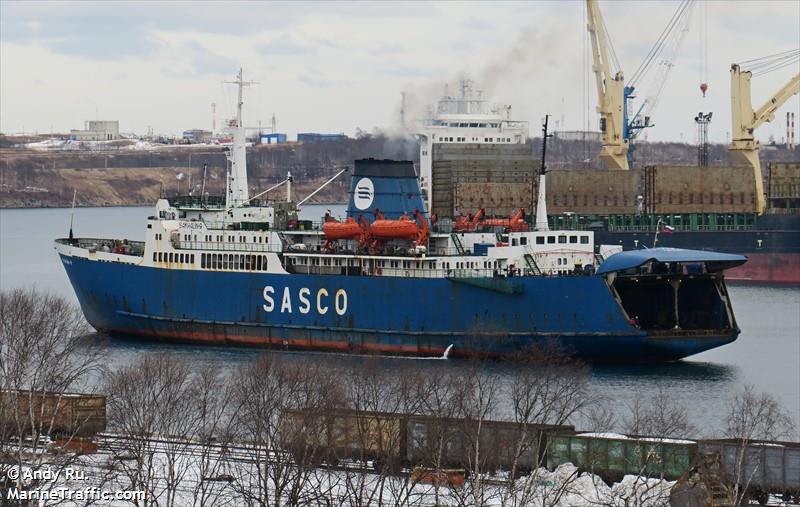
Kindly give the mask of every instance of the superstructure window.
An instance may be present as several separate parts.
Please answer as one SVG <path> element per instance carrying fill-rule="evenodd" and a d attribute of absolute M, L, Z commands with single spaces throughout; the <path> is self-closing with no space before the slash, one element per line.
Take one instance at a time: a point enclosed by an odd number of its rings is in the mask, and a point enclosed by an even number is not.
<path fill-rule="evenodd" d="M 536 244 L 542 244 L 542 246 L 545 242 L 545 237 L 543 236 L 537 236 L 536 239 Z"/>
<path fill-rule="evenodd" d="M 580 243 L 583 244 L 588 244 L 589 242 L 589 236 L 587 235 L 582 235 L 580 238 Z"/>
<path fill-rule="evenodd" d="M 556 240 L 555 241 L 555 236 L 548 236 L 547 239 L 547 243 L 550 244 L 555 244 Z"/>
<path fill-rule="evenodd" d="M 565 244 L 567 241 L 567 237 L 565 236 L 559 236 L 558 239 L 558 243 L 561 244 Z"/>
<path fill-rule="evenodd" d="M 157 258 L 157 256 L 156 252 L 153 252 L 153 262 L 156 262 Z"/>
<path fill-rule="evenodd" d="M 578 240 L 578 237 L 574 235 L 571 235 L 569 238 L 569 243 L 572 244 L 577 244 Z"/>

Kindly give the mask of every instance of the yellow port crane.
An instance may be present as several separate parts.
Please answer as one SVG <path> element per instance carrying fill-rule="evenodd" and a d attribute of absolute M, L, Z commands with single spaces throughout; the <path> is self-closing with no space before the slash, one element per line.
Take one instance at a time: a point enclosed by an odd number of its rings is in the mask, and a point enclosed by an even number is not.
<path fill-rule="evenodd" d="M 587 0 L 587 26 L 590 36 L 592 50 L 593 64 L 592 69 L 595 75 L 598 93 L 598 102 L 597 111 L 601 116 L 602 148 L 599 156 L 607 169 L 629 170 L 628 156 L 628 140 L 623 136 L 624 124 L 624 75 L 621 69 L 612 75 L 607 45 L 607 36 L 604 23 L 597 0 Z"/>
<path fill-rule="evenodd" d="M 751 95 L 751 84 L 752 72 L 741 70 L 739 65 L 733 64 L 731 68 L 732 144 L 728 147 L 736 162 L 748 165 L 753 168 L 755 181 L 756 211 L 759 215 L 764 213 L 766 207 L 759 156 L 759 142 L 753 137 L 754 130 L 764 123 L 772 121 L 777 110 L 792 96 L 800 92 L 800 73 L 794 76 L 760 107 L 755 111 L 752 106 Z"/>
<path fill-rule="evenodd" d="M 653 126 L 650 116 L 673 66 L 672 62 L 677 54 L 687 32 L 695 0 L 681 0 L 676 10 L 642 62 L 630 77 L 630 82 L 626 83 L 624 75 L 610 39 L 597 0 L 586 0 L 587 16 L 587 27 L 591 43 L 593 70 L 595 76 L 598 96 L 597 111 L 600 115 L 600 128 L 602 135 L 602 147 L 599 156 L 607 170 L 629 170 L 633 164 L 633 142 L 642 130 Z M 652 79 L 650 92 L 637 110 L 630 107 L 639 83 L 646 75 Z M 613 59 L 617 72 L 612 71 L 610 55 Z M 649 74 L 652 69 L 660 69 L 654 74 Z"/>

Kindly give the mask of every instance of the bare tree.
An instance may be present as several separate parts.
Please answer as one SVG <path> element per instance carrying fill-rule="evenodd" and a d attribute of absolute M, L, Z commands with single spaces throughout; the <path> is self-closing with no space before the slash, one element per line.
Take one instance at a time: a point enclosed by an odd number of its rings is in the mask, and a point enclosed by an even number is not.
<path fill-rule="evenodd" d="M 451 490 L 459 505 L 468 505 L 483 506 L 492 499 L 493 491 L 486 487 L 486 481 L 491 471 L 487 469 L 487 458 L 490 450 L 484 446 L 486 440 L 485 423 L 496 414 L 500 387 L 499 376 L 495 373 L 478 367 L 479 363 L 475 362 L 463 369 L 458 380 L 461 390 L 459 394 L 459 417 L 463 419 L 462 427 L 464 450 L 464 461 L 467 467 L 468 477 L 463 488 Z"/>
<path fill-rule="evenodd" d="M 412 456 L 416 461 L 411 464 L 431 469 L 433 479 L 434 505 L 441 505 L 442 488 L 446 484 L 438 478 L 443 476 L 445 467 L 451 466 L 454 455 L 459 458 L 463 457 L 459 444 L 462 437 L 460 429 L 452 423 L 461 415 L 461 405 L 460 398 L 464 387 L 461 382 L 461 375 L 456 371 L 443 368 L 433 374 L 422 376 L 423 381 L 420 400 L 420 412 L 428 417 L 424 420 L 412 424 L 415 431 L 410 431 L 408 445 L 412 451 Z"/>
<path fill-rule="evenodd" d="M 233 391 L 228 375 L 224 375 L 216 364 L 208 364 L 195 373 L 195 409 L 198 419 L 196 439 L 198 443 L 196 456 L 193 498 L 193 507 L 220 507 L 233 504 L 230 483 L 234 479 L 231 473 L 230 459 L 230 448 L 233 442 L 233 431 L 229 406 L 231 402 Z"/>
<path fill-rule="evenodd" d="M 106 389 L 109 394 L 109 411 L 112 430 L 120 436 L 115 446 L 117 452 L 115 466 L 131 490 L 146 490 L 145 500 L 133 500 L 134 505 L 155 505 L 171 507 L 182 504 L 179 494 L 186 485 L 187 475 L 195 464 L 191 454 L 196 446 L 191 439 L 197 435 L 200 427 L 195 402 L 198 398 L 194 375 L 187 362 L 179 356 L 167 353 L 146 356 L 109 374 L 106 379 Z"/>
<path fill-rule="evenodd" d="M 501 494 L 501 504 L 506 505 L 528 505 L 535 501 L 543 507 L 558 504 L 564 494 L 568 492 L 578 472 L 571 474 L 545 490 L 541 486 L 541 476 L 545 468 L 547 434 L 557 432 L 557 426 L 566 425 L 578 414 L 592 404 L 589 386 L 589 370 L 587 366 L 554 350 L 536 350 L 517 358 L 510 380 L 505 387 L 506 398 L 510 401 L 515 430 L 508 446 L 509 473 Z M 526 475 L 520 479 L 521 473 Z"/>
<path fill-rule="evenodd" d="M 672 394 L 666 388 L 660 387 L 652 397 L 645 398 L 639 394 L 628 406 L 628 415 L 623 418 L 624 429 L 626 433 L 636 435 L 657 435 L 667 437 L 685 437 L 695 434 L 696 429 L 690 422 L 686 406 L 678 402 Z"/>
<path fill-rule="evenodd" d="M 90 392 L 87 380 L 101 370 L 102 358 L 100 351 L 87 336 L 90 330 L 79 310 L 63 298 L 33 290 L 15 290 L 0 293 L 0 493 L 5 499 L 9 490 L 19 490 L 23 488 L 22 480 L 15 483 L 9 479 L 7 472 L 12 468 L 19 470 L 39 470 L 45 468 L 57 471 L 78 462 L 80 452 L 70 450 L 82 435 L 90 434 L 97 430 L 90 427 L 94 422 L 88 419 L 99 414 L 92 412 L 80 413 L 73 410 L 78 398 L 64 394 L 79 389 Z M 32 480 L 24 484 L 26 490 L 53 488 L 53 483 Z M 58 453 L 51 452 L 48 442 L 50 438 L 56 438 L 60 448 Z"/>
<path fill-rule="evenodd" d="M 244 459 L 235 462 L 236 478 L 234 487 L 248 505 L 270 506 L 297 505 L 314 501 L 314 497 L 325 495 L 313 482 L 318 476 L 314 467 L 321 463 L 324 443 L 319 434 L 321 422 L 318 416 L 337 403 L 341 396 L 337 391 L 336 377 L 331 372 L 310 363 L 282 363 L 277 355 L 265 354 L 252 364 L 244 368 L 234 376 L 233 410 L 238 446 L 244 454 Z M 295 411 L 292 418 L 287 417 L 288 411 Z"/>
<path fill-rule="evenodd" d="M 753 480 L 758 469 L 765 464 L 760 461 L 761 453 L 754 452 L 748 447 L 760 440 L 778 440 L 793 434 L 794 428 L 791 418 L 785 411 L 775 397 L 770 394 L 757 392 L 753 386 L 747 385 L 729 401 L 724 433 L 727 438 L 735 439 L 737 445 L 732 469 L 728 469 L 733 485 L 735 505 L 747 505 L 751 496 L 756 496 L 765 504 L 768 496 L 766 492 L 753 487 Z"/>
<path fill-rule="evenodd" d="M 397 476 L 405 454 L 404 439 L 406 415 L 415 413 L 419 407 L 418 388 L 418 377 L 415 370 L 403 369 L 388 375 L 380 370 L 380 364 L 374 359 L 369 359 L 363 364 L 358 364 L 346 370 L 344 376 L 348 406 L 357 415 L 342 418 L 350 426 L 351 434 L 359 450 L 355 465 L 344 472 L 344 490 L 348 501 L 353 505 L 383 504 L 401 505 L 406 503 L 413 485 L 406 476 Z"/>

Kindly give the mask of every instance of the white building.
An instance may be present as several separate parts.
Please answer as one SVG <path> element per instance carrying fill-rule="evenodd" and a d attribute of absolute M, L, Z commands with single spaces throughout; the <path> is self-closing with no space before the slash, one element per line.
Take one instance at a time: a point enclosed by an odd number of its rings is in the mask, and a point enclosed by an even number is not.
<path fill-rule="evenodd" d="M 77 141 L 102 141 L 115 140 L 120 138 L 119 129 L 119 121 L 88 121 L 84 130 L 70 130 L 70 139 Z"/>

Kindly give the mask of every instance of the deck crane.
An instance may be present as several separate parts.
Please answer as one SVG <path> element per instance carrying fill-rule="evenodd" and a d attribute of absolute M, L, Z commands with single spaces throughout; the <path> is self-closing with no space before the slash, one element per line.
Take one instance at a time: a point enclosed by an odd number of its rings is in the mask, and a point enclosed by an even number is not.
<path fill-rule="evenodd" d="M 760 107 L 754 111 L 751 99 L 751 71 L 742 71 L 739 65 L 733 64 L 731 68 L 732 143 L 729 147 L 732 156 L 737 162 L 751 166 L 754 172 L 756 204 L 756 212 L 761 215 L 766 209 L 759 155 L 759 143 L 754 137 L 754 131 L 765 122 L 769 122 L 774 119 L 775 112 L 793 95 L 800 93 L 800 73 L 795 75 Z"/>
<path fill-rule="evenodd" d="M 687 32 L 694 0 L 682 0 L 677 9 L 656 42 L 634 74 L 630 84 L 626 85 L 623 73 L 614 53 L 599 7 L 598 0 L 587 0 L 587 25 L 592 47 L 593 69 L 596 79 L 598 95 L 598 111 L 601 116 L 602 148 L 599 156 L 607 169 L 629 170 L 633 161 L 633 149 L 632 142 L 643 129 L 654 126 L 650 121 L 650 114 L 653 110 L 663 89 L 673 65 L 672 61 L 680 48 Z M 646 75 L 656 61 L 662 70 L 655 82 L 655 91 L 648 96 L 636 113 L 631 116 L 629 112 L 630 102 L 635 96 L 637 82 Z M 609 56 L 609 46 L 618 70 L 612 74 Z M 669 48 L 670 53 L 661 59 L 664 50 Z M 678 26 L 683 27 L 676 32 Z"/>

